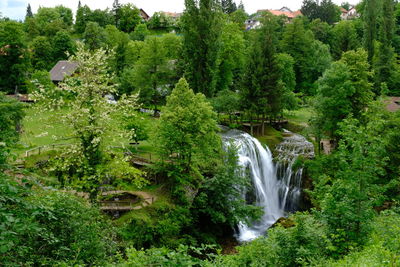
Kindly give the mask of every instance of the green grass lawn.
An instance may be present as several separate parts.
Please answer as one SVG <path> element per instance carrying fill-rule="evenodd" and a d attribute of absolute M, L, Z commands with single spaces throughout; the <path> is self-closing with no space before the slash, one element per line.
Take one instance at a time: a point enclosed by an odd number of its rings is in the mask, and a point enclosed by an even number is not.
<path fill-rule="evenodd" d="M 313 109 L 310 107 L 304 107 L 294 111 L 286 112 L 284 116 L 289 120 L 289 122 L 301 125 L 305 127 L 307 127 L 309 122 L 309 119 L 312 117 L 313 113 Z"/>
<path fill-rule="evenodd" d="M 43 112 L 32 107 L 26 109 L 26 115 L 22 124 L 22 133 L 20 137 L 19 145 L 12 151 L 18 155 L 28 150 L 36 147 L 62 143 L 67 144 L 73 143 L 74 141 L 71 137 L 71 128 L 64 124 L 58 118 L 67 111 L 66 110 L 46 112 Z"/>
<path fill-rule="evenodd" d="M 266 125 L 265 128 L 265 135 L 257 137 L 261 144 L 266 145 L 272 150 L 276 147 L 275 146 L 282 142 L 283 140 L 282 132 L 279 131 L 273 128 L 272 126 Z"/>
<path fill-rule="evenodd" d="M 72 130 L 71 126 L 64 124 L 60 117 L 69 111 L 65 109 L 58 111 L 41 112 L 32 106 L 27 108 L 25 117 L 22 124 L 23 130 L 19 143 L 12 151 L 19 156 L 23 155 L 28 150 L 43 146 L 50 146 L 56 144 L 71 144 L 77 141 L 75 139 L 72 135 Z M 104 145 L 112 150 L 120 151 L 120 150 L 129 148 L 130 141 L 122 135 L 121 122 L 115 119 L 111 123 L 109 131 L 104 135 Z M 149 132 L 154 131 L 158 120 L 146 114 L 143 114 L 144 123 Z M 139 145 L 137 146 L 141 153 L 154 153 L 155 150 L 152 144 L 148 141 L 141 141 Z"/>

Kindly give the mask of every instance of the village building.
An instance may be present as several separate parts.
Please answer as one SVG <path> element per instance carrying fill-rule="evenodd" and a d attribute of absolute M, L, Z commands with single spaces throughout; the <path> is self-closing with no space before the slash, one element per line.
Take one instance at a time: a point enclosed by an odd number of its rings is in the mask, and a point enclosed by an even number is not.
<path fill-rule="evenodd" d="M 341 20 L 350 20 L 355 19 L 360 17 L 360 15 L 357 11 L 355 7 L 354 6 L 347 10 L 343 8 L 340 8 L 341 14 L 340 16 Z"/>
<path fill-rule="evenodd" d="M 178 20 L 182 15 L 182 13 L 168 12 L 161 11 L 160 13 L 162 13 L 166 16 L 172 18 L 174 20 Z"/>
<path fill-rule="evenodd" d="M 62 81 L 63 81 L 66 76 L 71 76 L 76 71 L 78 67 L 78 63 L 64 60 L 62 60 L 57 63 L 50 71 L 50 77 L 53 83 L 57 84 Z"/>
<path fill-rule="evenodd" d="M 267 12 L 271 13 L 272 15 L 279 16 L 284 16 L 288 19 L 287 20 L 288 23 L 298 16 L 302 16 L 302 14 L 300 10 L 296 11 L 293 12 L 293 11 L 286 7 L 282 7 L 281 9 L 277 10 L 268 9 L 258 10 L 256 14 L 245 22 L 246 26 L 246 30 L 256 29 L 262 26 L 261 25 L 260 19 L 262 15 L 262 13 Z"/>
<path fill-rule="evenodd" d="M 286 7 L 282 7 L 281 9 L 277 10 L 273 10 L 269 9 L 265 10 L 258 10 L 257 13 L 268 12 L 276 16 L 284 16 L 288 18 L 288 21 L 290 21 L 297 17 L 302 15 L 301 11 L 299 10 L 293 12 L 293 11 Z"/>
<path fill-rule="evenodd" d="M 140 9 L 140 15 L 144 21 L 148 21 L 150 18 L 150 16 L 142 9 Z"/>
<path fill-rule="evenodd" d="M 388 97 L 384 102 L 386 106 L 386 109 L 391 112 L 395 112 L 400 110 L 400 97 Z"/>

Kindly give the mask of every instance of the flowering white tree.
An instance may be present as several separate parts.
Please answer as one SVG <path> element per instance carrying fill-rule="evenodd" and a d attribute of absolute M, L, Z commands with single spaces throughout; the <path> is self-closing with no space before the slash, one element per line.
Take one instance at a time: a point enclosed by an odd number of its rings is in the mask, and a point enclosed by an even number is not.
<path fill-rule="evenodd" d="M 110 159 L 105 152 L 103 139 L 106 133 L 112 131 L 111 116 L 115 112 L 122 116 L 134 116 L 137 96 L 127 97 L 123 95 L 118 103 L 112 103 L 104 96 L 116 93 L 116 85 L 112 83 L 112 75 L 109 70 L 108 65 L 110 55 L 105 50 L 101 49 L 92 52 L 84 48 L 83 44 L 78 44 L 78 49 L 76 55 L 70 57 L 69 61 L 75 62 L 79 65 L 76 74 L 66 78 L 55 90 L 50 92 L 42 88 L 35 96 L 49 111 L 58 108 L 65 108 L 69 111 L 63 114 L 59 119 L 72 128 L 73 135 L 77 142 L 66 150 L 53 167 L 53 171 L 57 173 L 62 183 L 68 182 L 86 191 L 90 192 L 93 197 L 97 195 L 98 188 L 107 175 L 104 166 Z M 128 171 L 134 183 L 139 187 L 146 182 L 142 177 L 140 171 L 124 163 L 124 168 L 132 168 Z M 125 137 L 131 139 L 133 132 L 125 132 Z M 67 178 L 64 173 L 68 173 Z"/>

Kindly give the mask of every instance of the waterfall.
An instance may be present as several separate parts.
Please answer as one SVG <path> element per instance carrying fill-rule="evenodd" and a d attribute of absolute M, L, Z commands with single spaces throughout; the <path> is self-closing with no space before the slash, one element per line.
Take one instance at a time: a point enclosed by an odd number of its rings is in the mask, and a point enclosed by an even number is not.
<path fill-rule="evenodd" d="M 249 241 L 263 235 L 269 227 L 273 225 L 277 220 L 285 215 L 287 211 L 296 211 L 299 200 L 301 191 L 301 185 L 302 167 L 293 172 L 292 167 L 298 156 L 307 153 L 313 153 L 313 146 L 302 136 L 290 133 L 277 148 L 279 153 L 277 165 L 274 162 L 272 154 L 268 147 L 263 147 L 257 139 L 244 132 L 236 130 L 229 130 L 222 134 L 223 142 L 227 145 L 233 142 L 236 146 L 238 150 L 239 165 L 242 166 L 244 179 L 251 179 L 253 188 L 243 193 L 243 198 L 263 209 L 263 216 L 257 221 L 248 226 L 244 224 L 239 224 L 236 236 L 239 241 Z"/>

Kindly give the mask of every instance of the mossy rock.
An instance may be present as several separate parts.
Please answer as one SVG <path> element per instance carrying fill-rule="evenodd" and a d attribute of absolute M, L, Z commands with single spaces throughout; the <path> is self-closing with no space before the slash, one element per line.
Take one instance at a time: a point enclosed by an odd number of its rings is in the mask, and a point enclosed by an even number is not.
<path fill-rule="evenodd" d="M 272 228 L 278 226 L 276 225 L 281 225 L 282 227 L 286 229 L 286 228 L 290 228 L 295 226 L 295 222 L 292 219 L 288 218 L 282 217 L 278 219 L 271 227 Z"/>
<path fill-rule="evenodd" d="M 283 141 L 283 133 L 277 130 L 271 126 L 270 125 L 266 125 L 265 128 L 265 134 L 262 136 L 255 137 L 260 141 L 261 144 L 265 145 L 269 146 L 268 147 L 271 151 L 274 150 L 277 145 Z"/>

